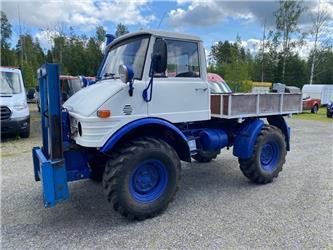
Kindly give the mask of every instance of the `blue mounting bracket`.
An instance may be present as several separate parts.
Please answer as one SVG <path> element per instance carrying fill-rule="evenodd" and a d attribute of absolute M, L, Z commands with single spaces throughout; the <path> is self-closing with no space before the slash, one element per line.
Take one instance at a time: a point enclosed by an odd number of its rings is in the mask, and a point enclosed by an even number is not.
<path fill-rule="evenodd" d="M 37 181 L 41 180 L 43 189 L 44 207 L 54 207 L 58 202 L 69 199 L 69 192 L 67 182 L 67 176 L 66 172 L 65 163 L 63 160 L 57 161 L 51 161 L 47 159 L 42 151 L 40 147 L 34 147 L 32 151 L 33 155 L 34 170 L 35 180 Z"/>

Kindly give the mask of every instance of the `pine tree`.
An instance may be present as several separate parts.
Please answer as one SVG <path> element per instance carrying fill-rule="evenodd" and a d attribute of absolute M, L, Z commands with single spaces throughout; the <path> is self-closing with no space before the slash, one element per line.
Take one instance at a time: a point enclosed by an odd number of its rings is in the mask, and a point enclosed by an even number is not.
<path fill-rule="evenodd" d="M 120 22 L 117 26 L 115 34 L 116 38 L 127 33 L 129 33 L 129 31 L 126 25 L 125 25 L 121 23 Z"/>

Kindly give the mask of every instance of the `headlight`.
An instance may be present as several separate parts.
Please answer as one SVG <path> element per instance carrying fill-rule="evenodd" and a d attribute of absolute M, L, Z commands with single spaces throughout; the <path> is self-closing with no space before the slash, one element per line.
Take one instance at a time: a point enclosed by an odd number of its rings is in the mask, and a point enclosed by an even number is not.
<path fill-rule="evenodd" d="M 20 111 L 27 108 L 27 103 L 26 101 L 22 101 L 22 102 L 17 103 L 13 105 L 13 106 L 16 111 Z"/>
<path fill-rule="evenodd" d="M 78 119 L 77 121 L 74 117 L 70 117 L 70 130 L 72 135 L 75 136 L 78 131 Z"/>

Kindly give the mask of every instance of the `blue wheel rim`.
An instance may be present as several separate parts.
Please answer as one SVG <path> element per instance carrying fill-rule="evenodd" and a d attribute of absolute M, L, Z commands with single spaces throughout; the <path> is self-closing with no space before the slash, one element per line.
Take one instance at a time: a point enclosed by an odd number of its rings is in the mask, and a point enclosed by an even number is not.
<path fill-rule="evenodd" d="M 140 164 L 135 168 L 131 177 L 129 185 L 131 195 L 136 201 L 141 202 L 147 203 L 152 202 L 156 200 L 161 197 L 165 190 L 167 186 L 168 182 L 168 173 L 165 165 L 161 161 L 157 160 L 146 160 Z"/>
<path fill-rule="evenodd" d="M 278 163 L 280 157 L 280 153 L 279 146 L 276 142 L 272 141 L 268 142 L 266 142 L 263 146 L 261 150 L 260 156 L 260 160 L 261 168 L 265 171 L 269 172 L 273 172 L 277 167 L 277 163 Z"/>

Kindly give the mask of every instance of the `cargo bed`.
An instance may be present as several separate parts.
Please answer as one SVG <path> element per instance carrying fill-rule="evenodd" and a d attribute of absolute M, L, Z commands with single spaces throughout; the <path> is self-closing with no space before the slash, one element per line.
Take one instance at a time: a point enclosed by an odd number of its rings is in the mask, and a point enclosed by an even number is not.
<path fill-rule="evenodd" d="M 252 117 L 263 117 L 275 115 L 285 115 L 297 113 L 302 113 L 302 93 L 267 93 L 263 94 L 243 93 L 233 93 L 231 94 L 211 94 L 211 113 L 212 117 L 230 119 Z"/>

